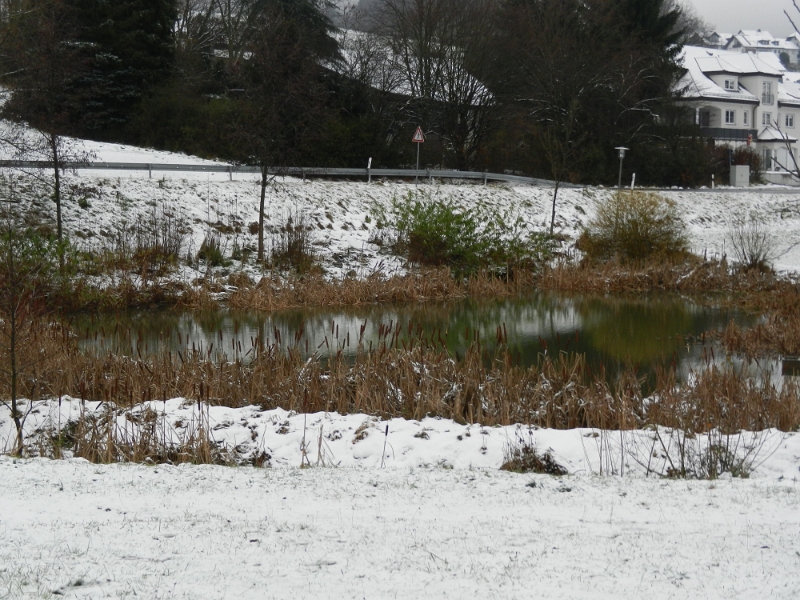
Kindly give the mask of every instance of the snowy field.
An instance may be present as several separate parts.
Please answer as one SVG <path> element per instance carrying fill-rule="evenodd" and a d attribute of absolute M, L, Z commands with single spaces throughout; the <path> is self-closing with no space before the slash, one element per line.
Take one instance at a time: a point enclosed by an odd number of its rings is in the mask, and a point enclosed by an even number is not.
<path fill-rule="evenodd" d="M 451 200 L 464 207 L 487 206 L 510 223 L 519 220 L 522 232 L 540 232 L 549 227 L 552 189 L 527 186 L 426 181 L 419 185 L 393 180 L 372 182 L 308 180 L 278 177 L 268 189 L 266 249 L 275 241 L 273 234 L 291 218 L 301 218 L 314 229 L 311 238 L 317 256 L 330 277 L 365 276 L 378 269 L 390 274 L 403 268 L 398 260 L 381 252 L 373 242 L 377 232 L 377 214 L 393 202 L 419 196 Z M 227 174 L 153 172 L 152 179 L 146 171 L 83 171 L 65 174 L 64 225 L 73 242 L 88 248 L 108 245 L 117 230 L 153 216 L 167 214 L 179 219 L 190 232 L 186 240 L 186 253 L 196 253 L 210 230 L 220 231 L 223 247 L 229 254 L 234 246 L 256 248 L 256 236 L 247 231 L 258 219 L 259 186 L 258 175 L 236 174 L 231 182 Z M 762 220 L 775 237 L 775 267 L 779 270 L 797 271 L 800 267 L 800 190 L 764 186 L 757 191 L 669 191 L 660 193 L 675 201 L 689 229 L 692 250 L 712 258 L 731 253 L 724 239 L 734 217 L 752 215 Z M 560 190 L 555 229 L 573 239 L 594 214 L 597 205 L 611 190 L 597 188 Z M 84 147 L 95 161 L 198 164 L 211 162 L 184 155 L 98 142 L 86 142 Z M 35 193 L 34 174 L 5 170 L 19 180 L 26 201 L 32 202 L 41 218 L 53 220 L 55 209 L 44 193 Z M 184 277 L 193 279 L 197 275 L 184 270 Z"/>
<path fill-rule="evenodd" d="M 526 430 L 461 425 L 442 419 L 380 421 L 365 415 L 297 414 L 217 407 L 204 414 L 214 440 L 247 454 L 266 451 L 271 468 L 116 464 L 94 465 L 80 459 L 0 459 L 0 597 L 145 598 L 521 598 L 796 598 L 800 592 L 800 434 L 765 433 L 753 438 L 759 445 L 750 479 L 676 480 L 646 475 L 645 460 L 651 449 L 652 432 L 619 432 Z M 505 447 L 521 435 L 570 471 L 565 477 L 499 472 Z M 166 438 L 177 440 L 199 415 L 195 404 L 174 400 L 149 406 L 166 418 Z M 66 421 L 80 412 L 79 402 L 64 400 L 59 415 L 56 402 L 41 405 L 31 417 L 29 432 Z M 138 419 L 121 417 L 117 429 L 132 432 Z M 0 427 L 7 440 L 12 428 L 5 412 Z"/>
<path fill-rule="evenodd" d="M 252 408 L 210 408 L 204 415 L 214 441 L 241 462 L 266 454 L 270 468 L 115 464 L 93 465 L 81 460 L 15 459 L 0 455 L 0 598 L 456 598 L 800 598 L 800 435 L 772 431 L 745 435 L 739 449 L 756 446 L 751 479 L 670 480 L 646 472 L 663 473 L 667 458 L 653 455 L 654 432 L 538 431 L 460 425 L 444 420 L 382 422 L 365 415 L 298 415 Z M 370 242 L 377 233 L 375 214 L 392 202 L 418 193 L 454 200 L 465 207 L 484 205 L 523 223 L 526 231 L 542 231 L 548 222 L 551 190 L 526 186 L 384 182 L 303 181 L 278 179 L 269 191 L 267 224 L 273 231 L 300 214 L 312 228 L 316 253 L 330 277 L 400 271 L 403 266 Z M 117 232 L 156 213 L 180 219 L 188 230 L 187 253 L 196 252 L 211 227 L 222 230 L 224 247 L 256 245 L 247 227 L 257 220 L 258 182 L 254 177 L 224 175 L 83 171 L 65 176 L 65 225 L 72 240 L 88 248 L 107 245 Z M 777 269 L 800 270 L 800 206 L 794 193 L 669 191 L 689 226 L 694 251 L 714 257 L 726 252 L 724 236 L 733 216 L 751 213 L 764 221 L 777 239 Z M 570 473 L 563 477 L 499 472 L 505 448 L 520 435 L 547 451 Z M 556 229 L 574 238 L 608 190 L 562 190 Z M 76 401 L 42 403 L 30 416 L 26 427 L 32 442 L 86 410 Z M 178 399 L 150 406 L 163 420 L 164 440 L 180 440 L 199 419 L 195 405 Z M 96 161 L 202 162 L 191 157 L 91 142 L 87 147 Z M 37 189 L 33 174 L 5 172 L 16 179 L 21 196 L 45 219 L 52 218 L 53 206 Z M 6 408 L 0 409 L 0 454 L 12 448 L 13 426 Z M 137 418 L 117 417 L 118 430 L 133 436 Z M 190 281 L 200 274 L 184 266 L 180 275 Z"/>
<path fill-rule="evenodd" d="M 153 598 L 417 599 L 422 598 L 590 598 L 594 600 L 627 598 L 790 599 L 800 596 L 800 489 L 795 481 L 767 479 L 687 481 L 578 475 L 561 478 L 513 474 L 489 469 L 395 468 L 357 468 L 267 469 L 196 466 L 93 465 L 83 461 L 17 460 L 0 456 L 2 508 L 0 515 L 0 597 Z"/>

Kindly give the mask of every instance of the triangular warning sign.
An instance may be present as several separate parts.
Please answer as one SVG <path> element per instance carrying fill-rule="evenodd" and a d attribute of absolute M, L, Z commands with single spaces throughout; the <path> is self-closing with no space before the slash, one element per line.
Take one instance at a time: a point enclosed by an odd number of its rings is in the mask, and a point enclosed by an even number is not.
<path fill-rule="evenodd" d="M 412 142 L 417 143 L 424 143 L 425 140 L 424 135 L 421 129 L 422 128 L 418 126 L 414 135 L 412 139 Z"/>

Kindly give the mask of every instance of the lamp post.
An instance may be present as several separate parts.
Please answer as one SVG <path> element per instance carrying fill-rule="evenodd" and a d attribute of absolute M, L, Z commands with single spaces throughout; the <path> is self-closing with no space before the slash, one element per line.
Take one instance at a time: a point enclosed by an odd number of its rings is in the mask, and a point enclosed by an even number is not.
<path fill-rule="evenodd" d="M 629 149 L 625 147 L 615 147 L 615 149 L 619 151 L 620 166 L 619 170 L 618 185 L 618 190 L 621 190 L 621 183 L 622 175 L 623 161 L 625 156 L 625 152 Z"/>

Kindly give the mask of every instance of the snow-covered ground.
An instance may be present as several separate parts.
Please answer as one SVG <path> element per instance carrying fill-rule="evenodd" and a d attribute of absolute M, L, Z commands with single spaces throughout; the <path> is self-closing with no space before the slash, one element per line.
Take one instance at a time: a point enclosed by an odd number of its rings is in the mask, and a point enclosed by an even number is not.
<path fill-rule="evenodd" d="M 690 481 L 598 476 L 589 473 L 559 478 L 541 475 L 521 475 L 488 469 L 444 469 L 439 467 L 267 469 L 200 466 L 93 465 L 81 460 L 15 460 L 0 456 L 0 597 L 138 598 L 332 598 L 590 598 L 594 600 L 627 598 L 792 599 L 800 594 L 800 490 L 796 481 L 769 479 Z"/>
<path fill-rule="evenodd" d="M 677 480 L 646 473 L 666 467 L 652 431 L 626 432 L 527 430 L 523 428 L 466 426 L 442 419 L 380 421 L 367 415 L 311 414 L 214 407 L 200 412 L 196 404 L 178 399 L 141 407 L 117 419 L 117 436 L 131 436 L 148 408 L 166 419 L 154 429 L 163 431 L 163 439 L 178 441 L 202 419 L 215 441 L 245 457 L 267 455 L 269 468 L 116 464 L 95 466 L 81 459 L 16 459 L 0 456 L 0 597 L 143 598 L 462 598 L 466 595 L 489 598 L 796 598 L 800 592 L 800 435 L 772 431 L 741 436 L 737 450 L 755 447 L 750 479 Z M 562 477 L 499 472 L 506 447 L 521 439 L 548 453 L 570 473 Z M 65 424 L 83 411 L 104 410 L 97 404 L 66 399 L 38 405 L 29 420 L 28 432 Z M 6 410 L 0 419 L 4 443 L 14 436 Z M 699 435 L 688 447 L 701 448 L 708 442 Z"/>
<path fill-rule="evenodd" d="M 377 214 L 395 201 L 420 195 L 451 200 L 467 208 L 481 205 L 505 216 L 507 223 L 520 218 L 524 232 L 544 231 L 549 225 L 552 189 L 504 184 L 442 183 L 375 182 L 307 180 L 280 178 L 269 188 L 267 200 L 267 248 L 276 241 L 277 231 L 290 219 L 303 218 L 313 229 L 311 237 L 317 255 L 329 276 L 366 275 L 379 268 L 390 274 L 401 268 L 399 260 L 379 252 L 379 247 L 369 242 L 379 236 Z M 154 172 L 151 179 L 147 171 L 81 171 L 64 176 L 67 199 L 64 208 L 65 228 L 75 242 L 85 246 L 102 246 L 119 228 L 163 212 L 181 218 L 188 231 L 186 254 L 196 253 L 209 231 L 217 227 L 225 250 L 230 253 L 234 246 L 256 248 L 256 236 L 248 228 L 258 220 L 259 184 L 257 175 L 236 174 L 231 182 L 227 174 Z M 777 270 L 800 270 L 800 195 L 775 186 L 754 192 L 674 190 L 660 193 L 675 201 L 689 228 L 692 250 L 710 257 L 731 254 L 724 239 L 733 219 L 747 214 L 760 218 L 775 238 Z M 560 190 L 556 224 L 557 231 L 574 238 L 593 215 L 598 202 L 611 191 L 600 188 Z M 84 147 L 98 161 L 193 163 L 210 162 L 190 156 L 88 141 Z M 36 202 L 41 218 L 54 218 L 54 206 L 40 193 Z M 15 176 L 30 181 L 32 176 L 16 172 Z M 27 198 L 35 198 L 28 187 Z"/>

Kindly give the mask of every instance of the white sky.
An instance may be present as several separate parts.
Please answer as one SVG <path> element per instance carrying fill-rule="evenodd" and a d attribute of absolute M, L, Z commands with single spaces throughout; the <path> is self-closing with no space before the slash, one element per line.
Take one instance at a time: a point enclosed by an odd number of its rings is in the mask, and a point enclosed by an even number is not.
<path fill-rule="evenodd" d="M 698 14 L 712 25 L 715 30 L 731 33 L 735 33 L 743 29 L 760 29 L 769 31 L 772 35 L 781 37 L 788 36 L 793 30 L 783 11 L 789 12 L 796 24 L 800 27 L 800 15 L 792 5 L 792 0 L 683 0 L 683 4 L 693 6 Z"/>

